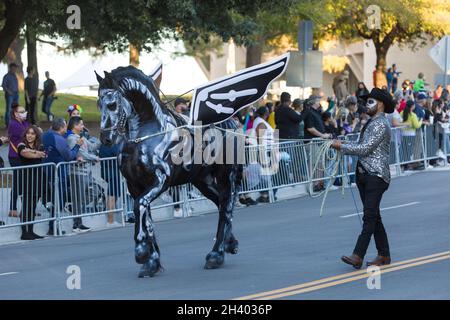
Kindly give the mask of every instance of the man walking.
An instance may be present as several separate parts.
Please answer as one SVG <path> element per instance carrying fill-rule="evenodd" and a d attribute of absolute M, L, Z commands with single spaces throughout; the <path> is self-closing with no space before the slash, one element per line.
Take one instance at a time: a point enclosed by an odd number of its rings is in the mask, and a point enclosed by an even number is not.
<path fill-rule="evenodd" d="M 55 98 L 56 89 L 56 85 L 54 81 L 55 80 L 50 79 L 48 70 L 47 72 L 46 70 L 45 75 L 45 76 L 47 80 L 44 82 L 44 86 L 43 90 L 39 99 L 43 96 L 44 98 L 42 102 L 42 112 L 47 114 L 47 121 L 52 121 L 54 116 L 51 112 L 51 106 Z"/>
<path fill-rule="evenodd" d="M 10 63 L 8 67 L 8 73 L 3 77 L 2 86 L 4 91 L 6 104 L 5 114 L 4 116 L 6 127 L 8 127 L 11 116 L 10 116 L 12 104 L 14 103 L 18 103 L 19 98 L 18 89 L 18 80 L 16 74 L 18 66 L 14 63 Z"/>
<path fill-rule="evenodd" d="M 25 92 L 26 110 L 28 113 L 28 120 L 32 125 L 36 124 L 36 103 L 38 91 L 38 79 L 35 74 L 35 70 L 33 66 L 28 66 L 27 69 L 28 76 L 25 78 L 24 89 Z"/>
<path fill-rule="evenodd" d="M 350 142 L 344 143 L 338 140 L 333 141 L 332 147 L 347 155 L 355 155 L 359 157 L 356 169 L 356 181 L 364 209 L 363 228 L 352 254 L 348 256 L 342 256 L 341 260 L 357 269 L 361 268 L 372 234 L 374 237 L 378 254 L 376 258 L 367 264 L 379 266 L 389 264 L 391 260 L 387 235 L 382 222 L 379 208 L 383 193 L 388 189 L 390 181 L 389 161 L 391 132 L 389 122 L 384 113 L 392 113 L 395 108 L 395 104 L 390 94 L 385 90 L 374 88 L 368 96 L 367 103 L 367 114 L 372 117 L 362 128 L 358 142 Z"/>

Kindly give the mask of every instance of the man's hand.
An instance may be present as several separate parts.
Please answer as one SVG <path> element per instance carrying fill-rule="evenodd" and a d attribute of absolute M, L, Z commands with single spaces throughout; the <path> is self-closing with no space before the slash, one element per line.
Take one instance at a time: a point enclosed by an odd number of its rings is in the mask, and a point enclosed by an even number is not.
<path fill-rule="evenodd" d="M 341 141 L 339 140 L 333 140 L 331 147 L 337 150 L 340 150 L 341 146 Z"/>
<path fill-rule="evenodd" d="M 8 137 L 0 137 L 0 141 L 4 144 L 8 142 L 9 141 Z"/>
<path fill-rule="evenodd" d="M 332 135 L 328 133 L 324 133 L 326 134 L 322 134 L 322 136 L 320 136 L 324 139 L 327 139 L 332 138 Z"/>

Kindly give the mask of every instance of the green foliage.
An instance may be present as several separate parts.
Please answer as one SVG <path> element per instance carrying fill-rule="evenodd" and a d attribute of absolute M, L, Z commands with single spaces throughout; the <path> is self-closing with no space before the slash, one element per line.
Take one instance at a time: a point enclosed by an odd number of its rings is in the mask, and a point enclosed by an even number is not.
<path fill-rule="evenodd" d="M 297 7 L 297 12 L 307 12 L 309 18 L 317 24 L 317 34 L 320 38 L 331 36 L 341 39 L 353 40 L 362 38 L 372 40 L 377 48 L 386 51 L 393 43 L 417 45 L 417 41 L 424 45 L 428 39 L 441 36 L 450 31 L 450 15 L 449 11 L 450 1 L 446 0 L 393 0 L 313 0 L 301 2 Z M 378 5 L 381 10 L 381 29 L 370 30 L 367 25 L 368 17 L 365 11 L 369 5 Z"/>

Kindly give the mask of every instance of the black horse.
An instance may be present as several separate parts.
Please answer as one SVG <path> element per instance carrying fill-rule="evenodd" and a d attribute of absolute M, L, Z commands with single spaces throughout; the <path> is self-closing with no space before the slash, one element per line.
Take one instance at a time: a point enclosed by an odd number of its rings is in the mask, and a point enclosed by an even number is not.
<path fill-rule="evenodd" d="M 98 75 L 99 93 L 98 105 L 101 111 L 101 142 L 108 145 L 121 143 L 121 151 L 118 159 L 120 170 L 127 182 L 128 189 L 134 200 L 135 230 L 135 258 L 137 263 L 143 264 L 138 277 L 152 276 L 161 269 L 160 252 L 156 239 L 154 225 L 151 215 L 150 206 L 151 202 L 170 187 L 184 184 L 190 182 L 218 207 L 219 219 L 215 242 L 211 252 L 206 255 L 205 269 L 219 268 L 224 262 L 224 252 L 236 254 L 238 250 L 238 242 L 232 232 L 232 216 L 234 204 L 241 183 L 242 165 L 237 162 L 231 164 L 186 162 L 179 164 L 174 163 L 171 153 L 180 143 L 180 134 L 177 128 L 184 127 L 188 124 L 186 119 L 164 104 L 160 99 L 153 79 L 133 66 L 115 68 L 111 73 L 105 72 L 104 79 Z M 222 130 L 236 130 L 236 123 L 230 119 L 215 125 Z M 197 151 L 193 143 L 189 150 L 192 157 Z M 220 151 L 225 158 L 226 151 L 225 144 L 220 144 L 224 147 Z M 194 130 L 190 129 L 187 134 L 193 136 Z M 206 145 L 201 145 L 203 151 Z"/>

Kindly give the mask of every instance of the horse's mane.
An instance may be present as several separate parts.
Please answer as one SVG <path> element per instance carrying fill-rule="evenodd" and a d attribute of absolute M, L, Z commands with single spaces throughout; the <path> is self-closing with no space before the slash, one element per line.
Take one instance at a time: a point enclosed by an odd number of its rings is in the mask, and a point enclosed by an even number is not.
<path fill-rule="evenodd" d="M 146 75 L 140 70 L 135 67 L 130 65 L 126 67 L 119 67 L 115 69 L 110 72 L 105 72 L 105 77 L 100 85 L 100 88 L 115 88 L 119 85 L 121 80 L 127 78 L 131 78 L 143 84 L 150 89 L 152 88 L 156 90 L 156 87 L 152 78 Z"/>

